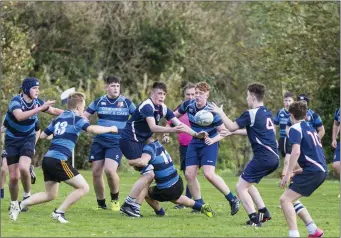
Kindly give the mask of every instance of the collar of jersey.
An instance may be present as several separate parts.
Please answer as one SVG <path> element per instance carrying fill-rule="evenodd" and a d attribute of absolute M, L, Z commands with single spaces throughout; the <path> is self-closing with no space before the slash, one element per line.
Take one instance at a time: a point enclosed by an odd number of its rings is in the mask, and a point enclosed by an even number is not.
<path fill-rule="evenodd" d="M 112 102 L 109 100 L 111 100 L 106 94 L 105 97 L 109 104 L 114 104 L 121 95 L 117 96 L 115 99 L 111 99 L 115 101 Z"/>
<path fill-rule="evenodd" d="M 24 100 L 23 95 L 24 94 L 20 94 L 20 98 L 23 104 L 24 104 L 26 108 L 31 109 L 34 105 L 34 100 L 36 99 L 32 99 L 32 103 L 31 101 L 32 105 L 28 106 L 26 101 Z"/>

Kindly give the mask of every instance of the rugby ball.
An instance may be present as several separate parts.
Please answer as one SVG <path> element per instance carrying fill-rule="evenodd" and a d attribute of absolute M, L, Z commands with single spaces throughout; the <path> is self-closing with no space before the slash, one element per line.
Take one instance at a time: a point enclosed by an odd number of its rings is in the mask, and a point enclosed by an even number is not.
<path fill-rule="evenodd" d="M 198 125 L 203 126 L 208 126 L 213 123 L 214 118 L 212 113 L 206 110 L 201 110 L 195 114 L 195 120 Z"/>

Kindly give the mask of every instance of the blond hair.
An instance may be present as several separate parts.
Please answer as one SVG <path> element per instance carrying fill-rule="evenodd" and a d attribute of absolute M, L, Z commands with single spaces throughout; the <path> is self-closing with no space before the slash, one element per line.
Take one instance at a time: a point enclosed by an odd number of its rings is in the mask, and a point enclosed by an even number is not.
<path fill-rule="evenodd" d="M 67 108 L 70 110 L 76 109 L 78 105 L 79 106 L 84 100 L 85 102 L 85 98 L 84 94 L 83 94 L 79 92 L 75 92 L 71 94 L 68 97 L 67 104 Z"/>

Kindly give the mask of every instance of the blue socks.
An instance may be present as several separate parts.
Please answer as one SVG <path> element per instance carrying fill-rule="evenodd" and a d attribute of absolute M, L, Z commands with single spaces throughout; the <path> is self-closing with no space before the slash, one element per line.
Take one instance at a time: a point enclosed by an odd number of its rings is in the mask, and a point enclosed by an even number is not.
<path fill-rule="evenodd" d="M 165 212 L 163 208 L 161 207 L 162 208 L 158 211 L 155 211 L 155 214 L 159 216 L 165 216 Z"/>
<path fill-rule="evenodd" d="M 225 198 L 230 202 L 235 199 L 235 197 L 231 191 L 229 194 L 225 195 Z"/>
<path fill-rule="evenodd" d="M 195 202 L 195 203 L 193 207 L 194 210 L 201 211 L 202 205 L 202 204 L 196 201 Z"/>
<path fill-rule="evenodd" d="M 0 189 L 0 195 L 1 199 L 4 198 L 4 188 Z"/>
<path fill-rule="evenodd" d="M 204 200 L 201 198 L 194 201 L 197 202 L 203 205 L 204 204 L 205 204 Z"/>
<path fill-rule="evenodd" d="M 187 185 L 186 188 L 186 195 L 188 198 L 192 198 L 190 191 Z"/>

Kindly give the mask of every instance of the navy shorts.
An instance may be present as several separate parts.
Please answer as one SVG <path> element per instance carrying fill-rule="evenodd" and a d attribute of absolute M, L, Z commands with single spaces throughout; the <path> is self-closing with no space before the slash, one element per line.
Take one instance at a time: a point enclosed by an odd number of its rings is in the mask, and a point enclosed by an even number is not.
<path fill-rule="evenodd" d="M 179 145 L 181 146 L 179 146 L 180 160 L 180 170 L 184 171 L 186 166 L 186 155 L 188 146 Z"/>
<path fill-rule="evenodd" d="M 215 143 L 211 145 L 207 145 L 204 141 L 200 141 L 199 143 L 190 143 L 187 149 L 186 158 L 186 167 L 189 166 L 196 165 L 200 166 L 207 165 L 217 166 L 216 165 L 218 154 L 218 143 Z"/>
<path fill-rule="evenodd" d="M 35 135 L 33 135 L 28 137 L 19 139 L 6 136 L 5 139 L 5 151 L 8 165 L 19 163 L 19 158 L 22 156 L 26 156 L 32 159 L 34 155 L 35 143 Z"/>
<path fill-rule="evenodd" d="M 119 164 L 120 164 L 122 157 L 122 153 L 119 147 L 118 143 L 109 143 L 105 140 L 97 139 L 95 139 L 91 146 L 89 158 L 89 162 L 97 161 L 99 160 L 110 159 L 114 160 Z"/>
<path fill-rule="evenodd" d="M 250 183 L 256 183 L 258 184 L 262 178 L 270 174 L 276 170 L 278 168 L 279 164 L 279 158 L 275 157 L 271 159 L 262 159 L 256 158 L 254 157 L 248 164 L 244 170 L 241 176 L 244 180 Z"/>
<path fill-rule="evenodd" d="M 311 195 L 324 181 L 328 173 L 320 171 L 316 172 L 307 171 L 303 171 L 303 172 L 294 176 L 288 188 L 303 196 L 307 197 Z"/>
<path fill-rule="evenodd" d="M 278 142 L 279 146 L 279 148 L 278 149 L 282 156 L 283 157 L 287 156 L 285 155 L 287 154 L 291 154 L 292 149 L 292 145 L 290 144 L 289 139 L 285 137 L 281 137 Z"/>
<path fill-rule="evenodd" d="M 337 147 L 334 153 L 334 157 L 333 162 L 339 162 L 340 160 L 340 142 L 338 142 Z"/>
<path fill-rule="evenodd" d="M 130 140 L 124 139 L 120 139 L 119 143 L 119 147 L 124 156 L 129 160 L 132 160 L 140 158 L 142 154 L 143 148 L 145 145 L 145 143 L 143 142 L 138 142 Z"/>

